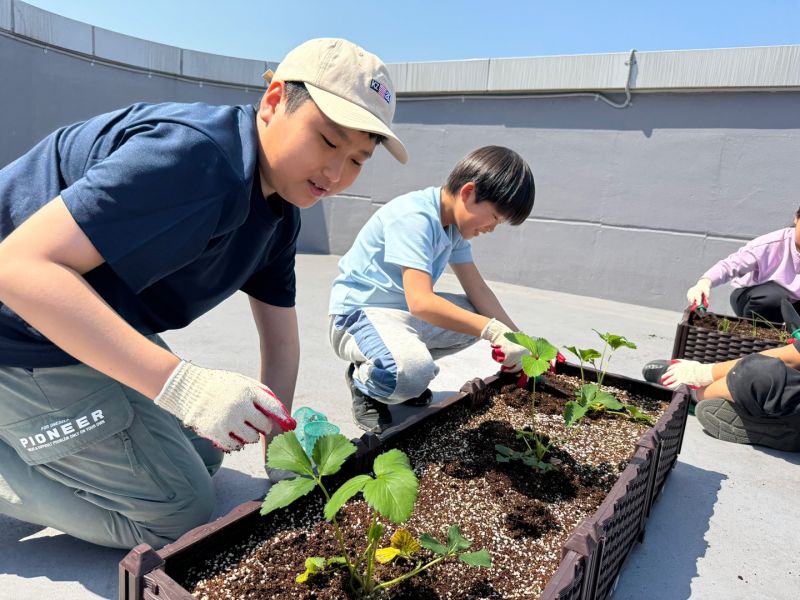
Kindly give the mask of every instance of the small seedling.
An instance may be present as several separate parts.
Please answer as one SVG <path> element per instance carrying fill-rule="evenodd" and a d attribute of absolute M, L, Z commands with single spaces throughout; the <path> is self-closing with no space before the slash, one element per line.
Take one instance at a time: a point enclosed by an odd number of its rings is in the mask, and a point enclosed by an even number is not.
<path fill-rule="evenodd" d="M 785 344 L 793 335 L 787 331 L 785 322 L 780 328 L 774 323 L 756 313 L 752 313 L 752 319 L 753 337 L 756 337 L 758 328 L 758 323 L 761 323 L 776 334 L 778 341 Z"/>
<path fill-rule="evenodd" d="M 723 318 L 719 320 L 717 327 L 718 331 L 724 334 L 728 334 L 731 333 L 731 329 L 732 321 L 724 316 Z"/>
<path fill-rule="evenodd" d="M 394 448 L 377 456 L 373 465 L 374 476 L 364 474 L 355 476 L 344 483 L 331 495 L 322 481 L 323 477 L 338 473 L 346 459 L 356 451 L 356 446 L 341 434 L 326 435 L 317 440 L 310 460 L 291 430 L 274 438 L 267 450 L 267 466 L 293 472 L 297 477 L 280 481 L 271 487 L 262 505 L 260 514 L 264 515 L 288 505 L 316 488 L 320 489 L 327 501 L 323 510 L 326 520 L 332 523 L 341 552 L 340 556 L 306 558 L 304 572 L 295 578 L 300 584 L 336 568 L 346 568 L 349 573 L 351 590 L 355 593 L 370 597 L 382 590 L 416 575 L 453 555 L 469 565 L 491 568 L 491 558 L 487 550 L 463 552 L 473 544 L 462 536 L 457 525 L 450 526 L 447 546 L 443 545 L 426 533 L 417 542 L 406 529 L 398 528 L 392 536 L 389 548 L 379 548 L 379 542 L 386 528 L 378 519 L 379 515 L 397 525 L 407 521 L 412 515 L 418 491 L 418 481 L 405 454 Z M 348 547 L 336 518 L 337 512 L 352 498 L 360 492 L 373 511 L 366 534 L 367 545 L 361 552 Z M 377 581 L 375 571 L 377 564 L 399 559 L 410 561 L 420 550 L 422 546 L 438 556 L 427 562 L 418 559 L 409 571 L 388 581 Z"/>
<path fill-rule="evenodd" d="M 524 464 L 540 472 L 546 472 L 554 469 L 555 467 L 552 463 L 544 461 L 544 458 L 551 448 L 551 443 L 544 441 L 546 437 L 533 431 L 521 430 L 516 431 L 516 437 L 526 442 L 527 450 L 520 452 L 499 444 L 494 445 L 497 452 L 496 461 L 500 463 L 507 463 L 513 460 L 519 460 Z M 532 440 L 534 445 L 532 448 L 528 440 Z"/>

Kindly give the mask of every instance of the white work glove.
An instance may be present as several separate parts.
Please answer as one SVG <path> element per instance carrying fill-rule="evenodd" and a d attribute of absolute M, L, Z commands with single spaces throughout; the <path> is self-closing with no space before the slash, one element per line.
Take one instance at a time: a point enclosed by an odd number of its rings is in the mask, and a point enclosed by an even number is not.
<path fill-rule="evenodd" d="M 182 360 L 168 379 L 160 393 L 154 400 L 156 404 L 171 413 L 202 436 L 208 438 L 225 451 L 240 450 L 245 444 L 258 441 L 260 433 L 266 435 L 270 433 L 274 422 L 283 431 L 294 429 L 296 424 L 285 407 L 268 387 L 255 380 L 234 372 L 202 368 Z"/>
<path fill-rule="evenodd" d="M 700 307 L 707 309 L 709 305 L 711 282 L 708 278 L 700 278 L 696 284 L 687 291 L 687 299 L 691 306 L 690 310 L 695 310 Z"/>
<path fill-rule="evenodd" d="M 517 372 L 521 370 L 522 366 L 522 357 L 530 352 L 527 349 L 520 345 L 513 343 L 505 337 L 505 333 L 513 333 L 509 327 L 496 319 L 492 318 L 487 324 L 481 332 L 480 337 L 490 342 L 492 349 L 492 358 L 497 362 L 502 363 L 501 370 L 509 372 Z"/>
<path fill-rule="evenodd" d="M 713 364 L 706 364 L 690 360 L 681 360 L 673 360 L 661 380 L 662 385 L 671 389 L 675 389 L 683 383 L 693 389 L 704 387 L 712 383 L 714 380 L 712 373 Z"/>

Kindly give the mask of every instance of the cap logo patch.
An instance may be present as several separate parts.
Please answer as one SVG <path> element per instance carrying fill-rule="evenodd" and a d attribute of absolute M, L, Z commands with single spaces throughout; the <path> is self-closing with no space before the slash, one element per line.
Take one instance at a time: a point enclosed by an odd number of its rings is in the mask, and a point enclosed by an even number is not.
<path fill-rule="evenodd" d="M 381 96 L 387 103 L 391 103 L 392 93 L 386 86 L 374 79 L 370 80 L 370 88 Z"/>

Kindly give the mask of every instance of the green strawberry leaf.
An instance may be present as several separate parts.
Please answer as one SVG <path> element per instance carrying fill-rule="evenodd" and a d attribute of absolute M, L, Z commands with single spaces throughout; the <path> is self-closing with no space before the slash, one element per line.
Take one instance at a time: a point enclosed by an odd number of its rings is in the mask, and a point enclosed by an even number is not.
<path fill-rule="evenodd" d="M 338 472 L 345 460 L 351 455 L 356 452 L 356 446 L 342 434 L 334 434 L 320 437 L 316 442 L 312 455 L 314 462 L 317 466 L 319 477 L 333 474 Z"/>
<path fill-rule="evenodd" d="M 293 479 L 282 480 L 272 485 L 261 507 L 260 514 L 263 516 L 277 509 L 285 507 L 306 494 L 313 490 L 316 484 L 314 480 L 304 477 L 298 477 Z"/>
<path fill-rule="evenodd" d="M 311 477 L 315 477 L 311 462 L 297 439 L 294 431 L 289 431 L 275 437 L 268 446 L 267 453 L 267 465 L 272 468 L 286 470 Z"/>
<path fill-rule="evenodd" d="M 371 477 L 367 475 L 357 475 L 341 485 L 331 497 L 324 507 L 324 515 L 327 521 L 332 521 L 336 514 L 346 502 L 358 493 L 362 491 L 366 483 L 371 481 Z"/>
<path fill-rule="evenodd" d="M 515 332 L 511 333 L 505 333 L 504 335 L 506 339 L 527 349 L 533 354 L 536 350 L 535 339 L 525 333 L 519 332 Z"/>
<path fill-rule="evenodd" d="M 423 533 L 419 541 L 421 546 L 439 555 L 444 555 L 448 554 L 448 549 L 440 542 L 428 534 L 427 533 Z"/>
<path fill-rule="evenodd" d="M 529 377 L 534 378 L 538 377 L 547 371 L 550 366 L 548 361 L 534 357 L 533 355 L 524 355 L 522 358 L 522 369 Z"/>
<path fill-rule="evenodd" d="M 459 525 L 451 525 L 448 530 L 448 537 L 447 544 L 448 550 L 457 552 L 469 548 L 472 544 L 472 542 L 463 537 L 458 526 Z"/>
<path fill-rule="evenodd" d="M 607 333 L 603 334 L 598 331 L 593 329 L 598 335 L 603 340 L 614 350 L 624 346 L 630 349 L 637 349 L 636 344 L 628 340 L 623 336 Z"/>
<path fill-rule="evenodd" d="M 610 410 L 621 410 L 624 406 L 616 397 L 609 393 L 601 390 L 598 390 L 595 395 L 593 400 L 593 404 L 599 404 Z"/>
<path fill-rule="evenodd" d="M 575 401 L 569 400 L 571 401 L 566 402 L 564 412 L 564 421 L 566 427 L 571 427 L 583 418 L 588 410 L 588 406 L 584 406 Z"/>
<path fill-rule="evenodd" d="M 643 422 L 653 426 L 654 422 L 653 417 L 645 413 L 633 405 L 626 405 L 625 407 L 631 416 L 632 420 L 639 422 Z"/>
<path fill-rule="evenodd" d="M 490 555 L 486 549 L 475 552 L 459 554 L 459 559 L 463 562 L 471 566 L 488 568 L 492 568 L 492 561 Z"/>
<path fill-rule="evenodd" d="M 363 494 L 368 504 L 380 514 L 395 523 L 401 523 L 407 520 L 412 514 L 418 493 L 418 480 L 411 467 L 407 456 L 401 451 L 397 449 L 392 449 L 378 456 L 375 460 L 373 467 L 376 477 L 367 481 L 363 488 Z"/>

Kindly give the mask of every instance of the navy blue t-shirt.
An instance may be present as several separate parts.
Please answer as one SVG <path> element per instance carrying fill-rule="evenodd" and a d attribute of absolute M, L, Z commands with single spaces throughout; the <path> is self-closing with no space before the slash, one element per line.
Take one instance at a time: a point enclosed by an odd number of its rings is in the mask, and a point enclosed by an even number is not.
<path fill-rule="evenodd" d="M 258 176 L 256 116 L 254 107 L 167 103 L 158 105 L 138 104 L 59 129 L 0 172 L 0 241 L 38 209 L 59 194 L 79 226 L 106 262 L 83 276 L 112 308 L 142 334 L 182 328 L 238 290 L 270 305 L 292 307 L 295 301 L 295 251 L 300 222 L 299 210 L 278 196 L 263 197 Z M 0 366 L 34 367 L 70 365 L 76 362 L 4 305 L 0 303 Z"/>

